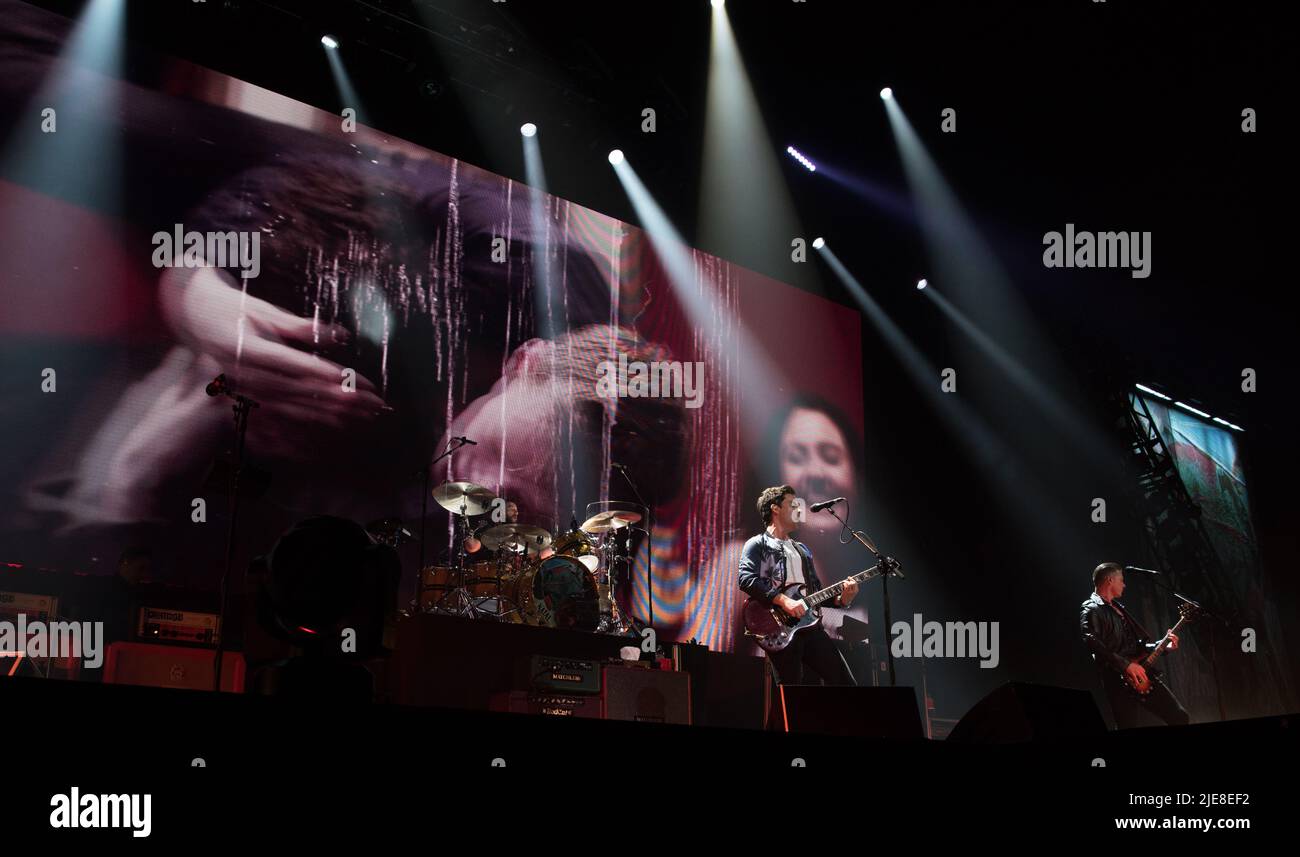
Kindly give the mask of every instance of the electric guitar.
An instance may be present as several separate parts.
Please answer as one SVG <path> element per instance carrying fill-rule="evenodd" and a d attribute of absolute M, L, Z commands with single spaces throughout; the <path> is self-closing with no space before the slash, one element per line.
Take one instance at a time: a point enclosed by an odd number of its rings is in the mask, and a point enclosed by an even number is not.
<path fill-rule="evenodd" d="M 1178 610 L 1180 617 L 1175 625 L 1156 645 L 1151 651 L 1142 656 L 1131 659 L 1130 663 L 1138 663 L 1149 676 L 1140 682 L 1126 672 L 1121 675 L 1125 685 L 1138 694 L 1144 696 L 1151 692 L 1152 684 L 1150 675 L 1158 673 L 1156 663 L 1169 644 L 1171 635 L 1176 633 L 1187 622 L 1196 618 L 1197 610 L 1192 604 L 1184 603 L 1179 605 Z"/>
<path fill-rule="evenodd" d="M 774 604 L 752 597 L 744 604 L 743 613 L 746 635 L 757 638 L 758 645 L 767 652 L 781 651 L 788 646 L 797 632 L 818 625 L 822 619 L 820 605 L 838 597 L 842 592 L 844 580 L 812 594 L 803 594 L 803 584 L 793 583 L 785 585 L 779 593 L 804 604 L 806 611 L 801 618 L 796 619 Z M 899 565 L 893 558 L 887 558 L 884 562 L 886 569 L 881 571 L 881 563 L 850 577 L 853 581 L 861 583 L 891 571 Z"/>

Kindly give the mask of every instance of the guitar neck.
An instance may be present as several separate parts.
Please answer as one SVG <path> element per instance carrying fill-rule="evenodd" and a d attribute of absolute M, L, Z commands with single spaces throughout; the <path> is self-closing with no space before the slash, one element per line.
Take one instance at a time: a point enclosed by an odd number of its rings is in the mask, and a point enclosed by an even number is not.
<path fill-rule="evenodd" d="M 839 596 L 843 590 L 844 580 L 840 582 L 807 596 L 803 599 L 810 609 L 819 606 L 823 603 Z M 860 583 L 865 581 L 879 574 L 879 564 L 850 577 L 849 580 Z"/>
<path fill-rule="evenodd" d="M 1182 616 L 1169 633 L 1165 635 L 1153 650 L 1143 661 L 1143 667 L 1145 668 L 1154 664 L 1155 662 L 1164 651 L 1170 640 L 1170 634 L 1176 634 L 1187 619 L 1187 616 Z"/>

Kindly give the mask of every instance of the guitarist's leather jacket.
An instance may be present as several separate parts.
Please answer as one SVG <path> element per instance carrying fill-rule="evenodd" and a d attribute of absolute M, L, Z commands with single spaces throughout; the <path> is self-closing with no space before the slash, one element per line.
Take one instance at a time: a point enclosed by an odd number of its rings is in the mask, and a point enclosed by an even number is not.
<path fill-rule="evenodd" d="M 1082 605 L 1080 616 L 1080 625 L 1082 636 L 1098 667 L 1105 667 L 1120 673 L 1124 672 L 1132 659 L 1143 655 L 1153 649 L 1155 644 L 1147 641 L 1146 636 L 1139 636 L 1140 626 L 1137 630 L 1115 610 L 1106 604 L 1095 591 Z"/>
<path fill-rule="evenodd" d="M 769 602 L 787 582 L 787 558 L 782 542 L 763 532 L 749 539 L 743 547 L 739 564 L 739 586 L 747 595 Z M 795 545 L 802 559 L 802 572 L 805 592 L 815 592 L 823 588 L 817 576 L 811 552 L 804 544 L 796 541 Z"/>

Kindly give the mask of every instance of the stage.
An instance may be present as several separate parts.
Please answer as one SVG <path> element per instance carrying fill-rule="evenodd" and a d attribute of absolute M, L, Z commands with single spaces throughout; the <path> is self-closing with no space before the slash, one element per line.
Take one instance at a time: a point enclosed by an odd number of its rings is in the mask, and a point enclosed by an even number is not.
<path fill-rule="evenodd" d="M 938 832 L 971 833 L 965 846 L 1060 850 L 1106 829 L 1281 830 L 1292 820 L 1300 691 L 1300 591 L 1295 314 L 1284 300 L 1293 133 L 1294 34 L 1275 6 L 937 0 L 896 4 L 784 0 L 258 0 L 0 0 L 0 737 L 0 834 L 42 832 L 87 844 L 174 834 L 188 850 L 232 833 L 242 849 L 295 848 L 353 822 L 392 847 L 700 851 L 697 834 L 759 833 L 766 847 L 874 850 L 882 833 L 929 851 Z"/>
<path fill-rule="evenodd" d="M 76 784 L 82 791 L 151 792 L 155 833 L 223 840 L 260 827 L 288 830 L 297 811 L 339 809 L 312 832 L 386 828 L 398 836 L 406 809 L 429 831 L 458 820 L 473 823 L 484 810 L 501 835 L 526 835 L 539 819 L 569 818 L 588 831 L 653 807 L 657 829 L 672 829 L 683 811 L 698 819 L 759 800 L 786 803 L 772 791 L 850 771 L 841 798 L 872 831 L 897 836 L 932 825 L 980 824 L 990 830 L 1015 826 L 1024 831 L 1069 828 L 1072 838 L 1116 830 L 1116 817 L 1248 819 L 1261 831 L 1291 816 L 1291 790 L 1275 783 L 1300 760 L 1296 717 L 1109 732 L 1093 738 L 997 745 L 853 738 L 709 727 L 565 718 L 401 705 L 312 705 L 242 695 L 17 679 L 0 683 L 0 711 L 23 711 L 21 722 L 7 715 L 5 769 L 23 785 L 5 801 L 6 831 L 39 832 L 49 811 L 49 795 Z M 1134 796 L 1191 795 L 1192 805 L 1153 806 Z"/>

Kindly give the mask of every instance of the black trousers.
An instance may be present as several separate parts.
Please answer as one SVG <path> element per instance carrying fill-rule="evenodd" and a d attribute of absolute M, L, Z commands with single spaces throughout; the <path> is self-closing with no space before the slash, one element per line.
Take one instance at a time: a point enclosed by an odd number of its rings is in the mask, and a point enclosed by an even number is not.
<path fill-rule="evenodd" d="M 856 680 L 838 648 L 821 627 L 817 626 L 797 632 L 789 645 L 781 651 L 768 653 L 769 660 L 775 671 L 778 684 L 799 684 L 812 683 L 806 674 L 809 669 L 827 685 L 856 685 Z"/>
<path fill-rule="evenodd" d="M 1102 673 L 1102 683 L 1118 728 L 1125 729 L 1145 725 L 1141 711 L 1145 710 L 1169 725 L 1187 725 L 1190 720 L 1189 714 L 1160 678 L 1151 676 L 1151 691 L 1145 695 L 1138 695 L 1125 686 L 1117 673 L 1107 670 Z"/>

